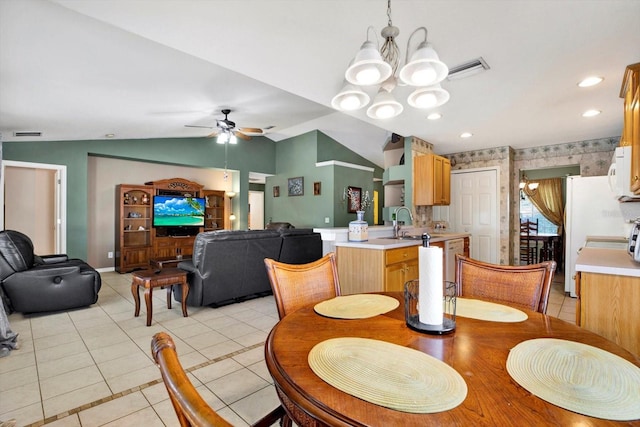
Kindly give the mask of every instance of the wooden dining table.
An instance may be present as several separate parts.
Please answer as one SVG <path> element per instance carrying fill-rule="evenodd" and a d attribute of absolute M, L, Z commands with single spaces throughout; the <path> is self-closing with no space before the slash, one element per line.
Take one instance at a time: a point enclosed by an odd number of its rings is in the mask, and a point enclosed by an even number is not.
<path fill-rule="evenodd" d="M 536 338 L 553 338 L 578 342 L 599 348 L 619 356 L 640 368 L 640 359 L 609 340 L 560 319 L 535 312 L 522 310 L 529 316 L 527 320 L 515 323 L 485 321 L 457 316 L 455 332 L 445 335 L 429 335 L 408 328 L 405 323 L 403 294 L 399 292 L 380 293 L 396 298 L 400 303 L 399 307 L 388 313 L 369 318 L 346 320 L 321 316 L 315 312 L 313 304 L 286 316 L 271 330 L 265 345 L 265 360 L 280 400 L 298 426 L 501 426 L 511 425 L 532 426 L 553 426 L 640 425 L 640 421 L 615 422 L 583 415 L 561 408 L 534 395 L 514 381 L 507 371 L 506 363 L 510 350 L 519 343 Z M 423 414 L 404 412 L 377 405 L 353 396 L 329 385 L 313 372 L 308 362 L 309 351 L 320 342 L 338 337 L 358 337 L 384 341 L 423 352 L 445 363 L 457 371 L 467 384 L 467 394 L 462 403 L 455 408 L 441 412 Z"/>

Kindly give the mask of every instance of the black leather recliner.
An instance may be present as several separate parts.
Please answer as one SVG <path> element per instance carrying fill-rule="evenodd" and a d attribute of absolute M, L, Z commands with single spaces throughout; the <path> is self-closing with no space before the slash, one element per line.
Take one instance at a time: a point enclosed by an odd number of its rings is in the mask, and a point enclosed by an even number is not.
<path fill-rule="evenodd" d="M 25 313 L 63 310 L 91 305 L 97 302 L 99 291 L 101 287 L 101 277 L 97 271 L 80 259 L 69 259 L 65 254 L 38 256 L 34 254 L 33 244 L 29 237 L 17 231 L 11 230 L 0 231 L 0 286 L 8 299 L 9 306 L 12 310 Z"/>

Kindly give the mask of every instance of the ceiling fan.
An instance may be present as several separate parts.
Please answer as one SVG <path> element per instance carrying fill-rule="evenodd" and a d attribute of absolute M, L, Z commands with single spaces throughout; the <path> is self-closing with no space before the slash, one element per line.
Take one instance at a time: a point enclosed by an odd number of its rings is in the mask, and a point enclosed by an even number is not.
<path fill-rule="evenodd" d="M 220 135 L 221 133 L 232 134 L 239 138 L 250 141 L 251 137 L 249 134 L 261 135 L 265 133 L 265 130 L 258 128 L 250 128 L 244 127 L 236 129 L 236 123 L 228 119 L 228 115 L 232 111 L 229 109 L 222 109 L 221 112 L 225 115 L 224 119 L 216 120 L 216 126 L 185 125 L 185 127 L 216 129 L 206 137 L 208 138 Z M 267 129 L 271 129 L 270 125 Z"/>

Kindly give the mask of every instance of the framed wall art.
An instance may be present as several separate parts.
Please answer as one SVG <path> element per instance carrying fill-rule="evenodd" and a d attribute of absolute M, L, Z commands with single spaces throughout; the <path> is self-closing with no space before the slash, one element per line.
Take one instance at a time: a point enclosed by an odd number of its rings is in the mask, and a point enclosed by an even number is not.
<path fill-rule="evenodd" d="M 288 196 L 302 196 L 304 193 L 304 177 L 297 177 L 293 178 L 288 178 Z"/>
<path fill-rule="evenodd" d="M 273 195 L 274 199 L 275 197 L 279 197 L 280 195 L 279 186 L 274 186 L 273 189 Z"/>
<path fill-rule="evenodd" d="M 315 196 L 316 195 L 320 195 L 321 193 L 321 182 L 314 182 L 313 191 Z"/>
<path fill-rule="evenodd" d="M 353 187 L 349 186 L 348 189 L 348 213 L 356 213 L 360 209 L 360 205 L 362 194 L 362 189 L 357 187 Z"/>

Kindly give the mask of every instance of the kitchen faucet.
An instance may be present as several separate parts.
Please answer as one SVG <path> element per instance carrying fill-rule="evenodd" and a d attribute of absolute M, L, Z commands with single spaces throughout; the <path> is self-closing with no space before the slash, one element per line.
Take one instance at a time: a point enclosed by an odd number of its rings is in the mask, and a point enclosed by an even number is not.
<path fill-rule="evenodd" d="M 396 238 L 398 237 L 398 233 L 400 229 L 400 227 L 398 224 L 398 215 L 399 211 L 404 210 L 406 210 L 408 213 L 411 221 L 413 222 L 413 216 L 411 210 L 405 206 L 403 206 L 395 209 L 394 213 L 393 226 L 393 237 Z"/>

